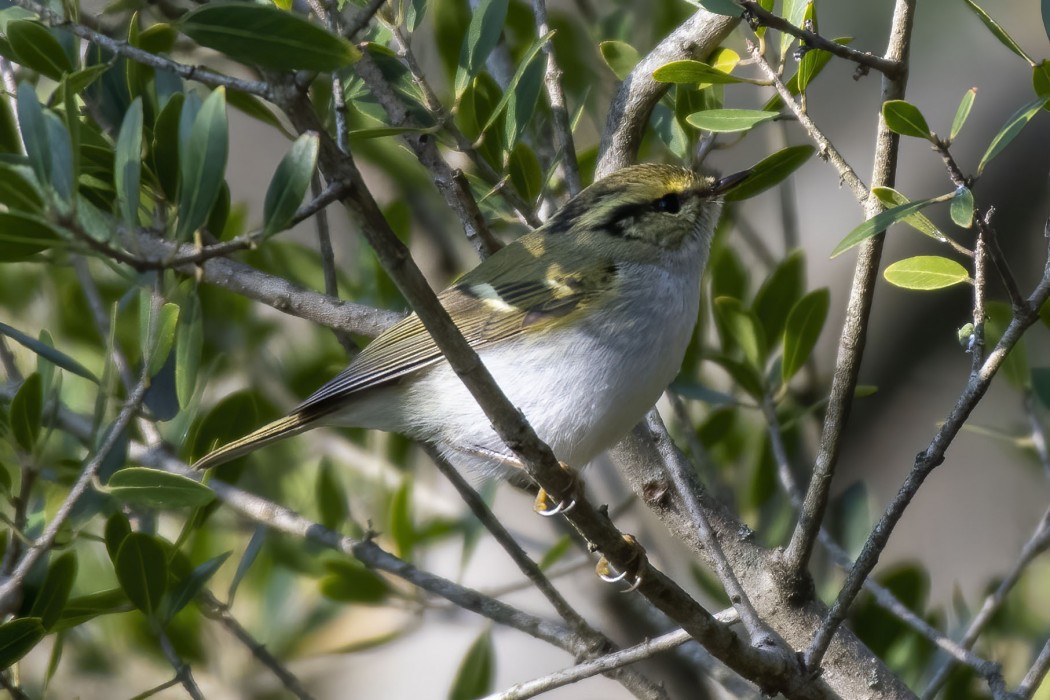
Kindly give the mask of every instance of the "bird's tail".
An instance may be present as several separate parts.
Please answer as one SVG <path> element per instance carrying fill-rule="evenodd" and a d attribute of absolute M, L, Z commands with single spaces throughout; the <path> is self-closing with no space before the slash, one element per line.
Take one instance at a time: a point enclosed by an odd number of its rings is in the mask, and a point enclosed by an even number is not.
<path fill-rule="evenodd" d="M 193 464 L 192 468 L 196 470 L 205 470 L 225 463 L 254 451 L 264 446 L 302 432 L 314 426 L 315 422 L 311 417 L 297 412 L 269 424 L 249 434 L 223 446 L 206 455 Z"/>

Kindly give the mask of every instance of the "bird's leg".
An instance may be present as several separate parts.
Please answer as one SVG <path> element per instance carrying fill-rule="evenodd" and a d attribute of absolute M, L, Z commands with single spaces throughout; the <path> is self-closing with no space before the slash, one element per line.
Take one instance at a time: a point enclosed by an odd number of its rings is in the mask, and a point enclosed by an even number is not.
<path fill-rule="evenodd" d="M 578 495 L 582 495 L 583 489 L 583 480 L 573 469 L 563 462 L 559 461 L 559 465 L 569 477 L 570 483 L 568 490 L 571 495 L 568 501 L 553 502 L 550 496 L 544 488 L 540 487 L 534 502 L 534 510 L 545 518 L 567 513 L 575 507 Z"/>
<path fill-rule="evenodd" d="M 618 571 L 603 554 L 594 568 L 596 573 L 604 582 L 613 583 L 625 580 L 629 582 L 629 587 L 622 592 L 628 593 L 637 589 L 643 581 L 642 571 L 647 563 L 646 551 L 633 535 L 624 534 L 623 539 L 633 550 L 632 556 L 629 563 L 622 572 Z"/>

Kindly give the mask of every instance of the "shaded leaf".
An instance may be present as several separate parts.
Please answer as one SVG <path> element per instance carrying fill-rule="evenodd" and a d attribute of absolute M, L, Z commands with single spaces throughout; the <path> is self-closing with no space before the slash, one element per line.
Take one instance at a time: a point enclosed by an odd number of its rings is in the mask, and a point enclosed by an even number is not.
<path fill-rule="evenodd" d="M 488 694 L 492 689 L 494 670 L 494 651 L 492 647 L 491 632 L 486 628 L 471 645 L 459 667 L 448 696 L 450 700 L 472 700 Z"/>
<path fill-rule="evenodd" d="M 31 452 L 35 444 L 40 431 L 42 418 L 43 403 L 42 382 L 40 374 L 34 372 L 25 379 L 10 403 L 9 418 L 12 434 L 17 444 L 26 452 Z"/>
<path fill-rule="evenodd" d="M 141 97 L 136 97 L 125 114 L 116 143 L 114 153 L 114 185 L 116 189 L 119 212 L 127 226 L 132 228 L 137 227 L 138 221 L 139 197 L 141 166 L 143 114 Z"/>
<path fill-rule="evenodd" d="M 573 544 L 573 540 L 570 535 L 566 534 L 558 538 L 555 542 L 543 555 L 537 564 L 540 569 L 545 571 L 558 561 L 562 559 L 572 548 Z"/>
<path fill-rule="evenodd" d="M 347 497 L 341 481 L 336 478 L 331 461 L 326 457 L 321 460 L 315 487 L 315 498 L 318 504 L 319 518 L 321 524 L 330 529 L 337 530 L 345 521 L 349 513 Z"/>
<path fill-rule="evenodd" d="M 916 256 L 893 263 L 884 270 L 884 278 L 893 285 L 907 289 L 920 290 L 931 290 L 944 288 L 969 280 L 968 271 L 958 262 L 939 256 Z"/>
<path fill-rule="evenodd" d="M 99 380 L 89 370 L 72 358 L 46 343 L 31 337 L 12 327 L 0 322 L 0 333 L 14 340 L 55 365 L 92 382 L 98 384 Z"/>
<path fill-rule="evenodd" d="M 992 140 L 987 150 L 978 164 L 977 174 L 980 175 L 988 162 L 996 156 L 1012 142 L 1037 112 L 1043 108 L 1046 98 L 1041 95 L 1023 106 L 1009 118 Z"/>
<path fill-rule="evenodd" d="M 734 344 L 741 348 L 748 363 L 754 368 L 761 371 L 765 363 L 767 349 L 765 336 L 758 318 L 737 299 L 729 297 L 719 297 L 714 300 L 714 310 L 720 321 L 720 329 L 730 336 Z"/>
<path fill-rule="evenodd" d="M 950 214 L 951 218 L 956 225 L 965 228 L 969 228 L 972 226 L 974 213 L 974 198 L 971 190 L 966 187 L 961 187 L 957 190 L 956 195 L 952 200 L 950 206 Z"/>
<path fill-rule="evenodd" d="M 196 507 L 209 503 L 215 496 L 210 489 L 197 481 L 181 475 L 144 467 L 130 467 L 116 472 L 109 481 L 108 486 L 110 494 L 122 502 L 153 508 L 166 509 L 189 507 Z"/>
<path fill-rule="evenodd" d="M 175 371 L 176 395 L 180 406 L 185 407 L 189 405 L 195 389 L 203 345 L 203 319 L 199 296 L 195 293 L 191 292 L 182 304 L 178 327 L 176 332 L 175 357 L 176 364 Z"/>
<path fill-rule="evenodd" d="M 184 15 L 177 25 L 180 30 L 200 45 L 217 50 L 238 61 L 279 70 L 309 70 L 327 72 L 337 70 L 360 59 L 360 52 L 346 40 L 303 18 L 270 5 L 241 2 L 217 2 L 202 6 Z"/>
<path fill-rule="evenodd" d="M 508 8 L 508 0 L 480 0 L 474 8 L 462 47 L 455 81 L 456 95 L 461 95 L 472 77 L 476 75 L 483 67 L 487 58 L 497 43 L 504 27 Z"/>
<path fill-rule="evenodd" d="M 1013 38 L 992 18 L 980 7 L 972 0 L 964 0 L 967 4 L 997 39 L 1005 46 L 1030 64 L 1034 65 L 1035 63 Z"/>
<path fill-rule="evenodd" d="M 834 258 L 878 233 L 886 230 L 889 226 L 910 216 L 930 205 L 938 202 L 945 201 L 955 195 L 946 195 L 944 196 L 909 202 L 886 210 L 866 220 L 854 229 L 835 247 L 830 256 Z"/>
<path fill-rule="evenodd" d="M 22 213 L 39 214 L 43 207 L 43 201 L 36 187 L 27 176 L 28 169 L 20 166 L 14 167 L 0 163 L 0 204 L 4 205 L 10 210 Z"/>
<path fill-rule="evenodd" d="M 800 167 L 814 154 L 816 149 L 811 146 L 806 145 L 787 147 L 765 158 L 751 168 L 751 175 L 727 192 L 724 197 L 727 202 L 744 200 L 760 193 L 774 186 L 784 180 Z"/>
<path fill-rule="evenodd" d="M 102 615 L 110 614 L 127 611 L 131 606 L 126 594 L 119 587 L 70 599 L 62 612 L 61 617 L 51 631 L 59 631 L 77 626 Z"/>
<path fill-rule="evenodd" d="M 124 513 L 118 511 L 108 518 L 104 530 L 104 539 L 107 552 L 112 562 L 116 562 L 116 556 L 122 543 L 127 536 L 131 534 L 131 529 L 129 521 L 127 517 Z"/>
<path fill-rule="evenodd" d="M 620 41 L 611 40 L 600 42 L 599 49 L 603 59 L 619 80 L 624 80 L 630 73 L 640 60 L 640 53 L 628 43 Z"/>
<path fill-rule="evenodd" d="M 707 131 L 723 133 L 745 131 L 762 122 L 771 120 L 779 116 L 777 112 L 768 112 L 759 110 L 741 109 L 713 109 L 694 113 L 687 116 L 686 121 L 693 126 Z"/>
<path fill-rule="evenodd" d="M 225 103 L 225 90 L 221 87 L 213 91 L 204 102 L 194 119 L 187 138 L 183 140 L 180 133 L 179 161 L 180 184 L 179 191 L 179 218 L 176 234 L 180 240 L 186 240 L 205 223 L 220 191 L 224 177 L 228 154 L 228 130 Z M 186 127 L 185 121 L 193 109 L 187 111 L 188 100 L 184 105 L 180 132 Z"/>
<path fill-rule="evenodd" d="M 1045 408 L 1050 409 L 1050 367 L 1031 367 L 1031 383 L 1034 394 L 1040 402 Z"/>
<path fill-rule="evenodd" d="M 8 41 L 18 58 L 19 63 L 56 81 L 61 80 L 64 74 L 72 72 L 75 68 L 59 41 L 48 29 L 38 22 L 30 20 L 18 20 L 7 23 L 6 33 Z"/>
<path fill-rule="evenodd" d="M 230 555 L 232 552 L 225 552 L 195 567 L 192 572 L 173 587 L 166 604 L 165 617 L 170 619 L 195 598 Z"/>
<path fill-rule="evenodd" d="M 148 373 L 150 377 L 155 377 L 161 370 L 167 361 L 173 347 L 180 309 L 176 304 L 168 302 L 161 307 L 156 323 L 155 333 L 149 356 Z"/>
<path fill-rule="evenodd" d="M 416 532 L 411 511 L 412 497 L 412 481 L 406 478 L 392 496 L 389 513 L 390 523 L 390 535 L 397 547 L 397 553 L 402 559 L 411 560 L 413 551 L 416 541 Z"/>
<path fill-rule="evenodd" d="M 890 130 L 902 135 L 927 139 L 931 138 L 930 128 L 920 110 L 909 102 L 902 100 L 889 100 L 882 105 L 882 113 L 887 126 Z"/>
<path fill-rule="evenodd" d="M 816 344 L 826 320 L 830 302 L 830 294 L 828 288 L 820 288 L 804 296 L 794 305 L 785 324 L 783 357 L 781 369 L 782 381 L 786 384 L 806 363 Z"/>
<path fill-rule="evenodd" d="M 28 653 L 46 635 L 46 631 L 40 619 L 35 617 L 13 619 L 0 625 L 0 669 L 7 669 Z"/>
<path fill-rule="evenodd" d="M 159 606 L 165 589 L 168 575 L 168 565 L 163 547 L 155 538 L 144 533 L 134 532 L 126 537 L 121 545 L 114 563 L 117 579 L 128 598 L 136 607 L 148 616 L 152 616 Z"/>
<path fill-rule="evenodd" d="M 795 250 L 779 263 L 756 293 L 752 308 L 762 325 L 764 334 L 767 339 L 780 339 L 787 317 L 792 307 L 804 293 L 805 277 L 805 262 L 804 253 L 800 250 Z"/>
<path fill-rule="evenodd" d="M 58 232 L 45 220 L 36 216 L 9 211 L 0 213 L 0 262 L 18 262 L 46 249 L 52 248 L 57 243 L 62 242 Z"/>
<path fill-rule="evenodd" d="M 54 558 L 47 570 L 47 574 L 30 611 L 30 616 L 39 618 L 44 628 L 50 630 L 60 618 L 68 600 L 76 577 L 77 569 L 77 560 L 75 551 L 69 550 Z"/>
<path fill-rule="evenodd" d="M 390 589 L 385 580 L 354 559 L 331 559 L 323 562 L 328 574 L 320 579 L 319 588 L 322 595 L 331 600 L 365 604 L 377 604 L 383 602 L 390 593 Z"/>
<path fill-rule="evenodd" d="M 266 192 L 264 207 L 264 221 L 263 236 L 266 237 L 283 230 L 291 223 L 308 190 L 316 167 L 319 145 L 318 134 L 308 133 L 300 136 L 293 144 L 278 166 Z"/>
<path fill-rule="evenodd" d="M 756 369 L 744 363 L 724 355 L 713 354 L 704 358 L 716 364 L 726 371 L 736 385 L 753 398 L 761 400 L 764 394 L 764 383 L 762 377 Z"/>

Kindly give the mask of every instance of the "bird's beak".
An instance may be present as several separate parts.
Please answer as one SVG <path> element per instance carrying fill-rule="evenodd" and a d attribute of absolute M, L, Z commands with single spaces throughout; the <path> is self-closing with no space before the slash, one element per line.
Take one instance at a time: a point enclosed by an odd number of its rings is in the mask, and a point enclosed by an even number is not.
<path fill-rule="evenodd" d="M 746 179 L 752 174 L 752 170 L 748 169 L 723 177 L 716 182 L 712 189 L 711 194 L 718 195 L 724 194 Z"/>

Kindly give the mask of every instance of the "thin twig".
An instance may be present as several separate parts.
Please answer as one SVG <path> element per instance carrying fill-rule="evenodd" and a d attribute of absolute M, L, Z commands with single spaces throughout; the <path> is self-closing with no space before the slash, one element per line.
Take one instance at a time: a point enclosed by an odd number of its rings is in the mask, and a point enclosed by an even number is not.
<path fill-rule="evenodd" d="M 13 353 L 7 343 L 6 337 L 0 335 L 0 361 L 9 380 L 17 382 L 21 381 L 23 377 L 18 367 Z"/>
<path fill-rule="evenodd" d="M 581 190 L 582 186 L 565 96 L 561 80 L 562 72 L 557 63 L 552 42 L 546 41 L 541 49 L 546 56 L 545 83 L 548 99 L 552 114 L 552 123 L 555 146 L 560 155 L 563 172 L 570 195 L 574 196 Z M 533 0 L 532 4 L 538 36 L 546 36 L 550 31 L 545 0 Z"/>
<path fill-rule="evenodd" d="M 162 651 L 164 655 L 176 672 L 176 678 L 193 700 L 204 700 L 204 696 L 194 680 L 190 666 L 182 660 L 179 656 L 166 632 L 158 629 L 158 635 Z"/>
<path fill-rule="evenodd" d="M 349 40 L 354 41 L 359 33 L 364 30 L 383 6 L 387 0 L 370 0 L 366 6 L 362 8 L 348 21 L 343 33 Z"/>
<path fill-rule="evenodd" d="M 971 339 L 968 346 L 972 356 L 972 363 L 971 372 L 977 372 L 984 360 L 985 342 L 985 325 L 987 318 L 986 303 L 987 275 L 987 248 L 984 234 L 978 230 L 978 236 L 974 251 L 973 264 L 974 268 L 973 301 L 973 327 Z"/>
<path fill-rule="evenodd" d="M 1035 693 L 1042 684 L 1043 680 L 1050 671 L 1050 639 L 1044 645 L 1040 653 L 1013 695 L 1020 700 L 1028 700 L 1033 697 Z"/>
<path fill-rule="evenodd" d="M 785 19 L 766 10 L 753 0 L 735 0 L 759 25 L 769 27 L 791 35 L 801 40 L 807 48 L 823 50 L 856 63 L 865 68 L 875 69 L 891 79 L 900 78 L 905 70 L 901 60 L 892 60 L 857 50 L 830 40 L 814 32 L 795 26 Z"/>
<path fill-rule="evenodd" d="M 28 694 L 22 689 L 20 685 L 16 684 L 12 679 L 8 678 L 8 669 L 0 673 L 0 686 L 10 693 L 13 700 L 32 700 Z"/>
<path fill-rule="evenodd" d="M 332 244 L 330 228 L 326 209 L 322 208 L 317 211 L 315 220 L 324 281 L 325 293 L 328 297 L 339 298 L 338 281 Z M 351 356 L 357 352 L 358 348 L 356 344 L 347 332 L 334 328 L 333 333 L 345 352 Z M 321 190 L 320 177 L 315 173 L 311 180 L 311 189 L 315 200 L 319 197 Z"/>

